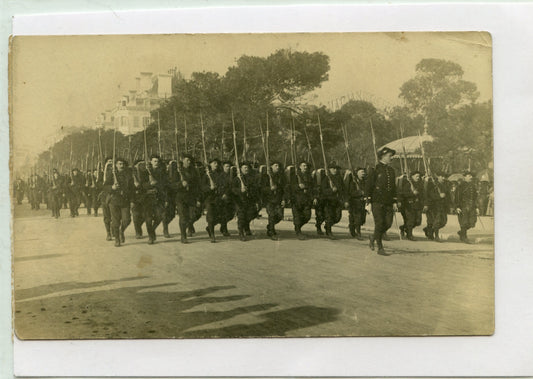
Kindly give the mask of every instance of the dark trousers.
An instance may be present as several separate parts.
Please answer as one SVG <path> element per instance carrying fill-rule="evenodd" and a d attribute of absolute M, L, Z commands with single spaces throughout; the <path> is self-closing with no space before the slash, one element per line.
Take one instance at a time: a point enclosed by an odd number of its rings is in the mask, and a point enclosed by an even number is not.
<path fill-rule="evenodd" d="M 179 199 L 176 203 L 177 212 L 179 217 L 179 222 L 180 232 L 182 237 L 186 236 L 187 228 L 191 227 L 195 220 L 197 212 L 196 204 L 189 203 L 185 201 L 179 201 Z"/>
<path fill-rule="evenodd" d="M 173 219 L 175 218 L 176 212 L 176 205 L 174 200 L 169 200 L 167 204 L 164 208 L 164 213 L 162 221 L 164 229 L 168 232 L 168 226 Z M 169 198 L 172 199 L 172 197 Z"/>
<path fill-rule="evenodd" d="M 154 240 L 156 235 L 155 232 L 157 227 L 162 221 L 164 217 L 165 210 L 163 202 L 157 199 L 153 198 L 147 198 L 144 205 L 144 218 L 147 230 L 148 236 Z"/>
<path fill-rule="evenodd" d="M 349 201 L 349 206 L 348 210 L 349 214 L 349 228 L 351 232 L 355 232 L 360 233 L 361 226 L 365 224 L 366 218 L 365 201 L 358 198 L 351 198 Z"/>
<path fill-rule="evenodd" d="M 318 227 L 322 225 L 322 223 L 324 223 L 326 219 L 325 210 L 325 204 L 324 200 L 318 200 L 318 201 L 315 207 L 315 226 Z"/>
<path fill-rule="evenodd" d="M 446 207 L 439 206 L 435 206 L 429 205 L 426 215 L 427 221 L 428 234 L 434 231 L 437 231 L 442 228 L 447 224 L 447 211 Z"/>
<path fill-rule="evenodd" d="M 96 188 L 90 188 L 89 193 L 89 195 L 91 199 L 91 205 L 94 212 L 96 215 L 98 212 L 98 210 L 100 206 L 100 201 L 98 196 L 98 192 Z"/>
<path fill-rule="evenodd" d="M 406 232 L 408 236 L 412 236 L 412 230 L 417 226 L 421 225 L 422 215 L 422 210 L 408 204 L 402 208 L 401 213 L 404 220 L 404 225 L 402 226 Z"/>
<path fill-rule="evenodd" d="M 237 215 L 238 227 L 239 233 L 250 232 L 250 222 L 257 217 L 257 208 L 255 203 L 247 202 L 237 203 Z"/>
<path fill-rule="evenodd" d="M 103 216 L 103 220 L 107 233 L 111 233 L 111 213 L 110 206 L 107 200 L 104 200 L 103 204 L 102 205 Z"/>
<path fill-rule="evenodd" d="M 137 236 L 142 236 L 143 232 L 142 231 L 142 225 L 145 221 L 144 208 L 143 204 L 139 201 L 137 201 L 133 203 L 132 202 L 131 211 L 135 232 Z"/>
<path fill-rule="evenodd" d="M 109 206 L 111 214 L 111 221 L 112 235 L 116 238 L 120 238 L 120 233 L 124 232 L 127 227 L 131 221 L 131 217 L 130 210 L 129 206 L 124 207 L 117 205 L 112 204 Z"/>
<path fill-rule="evenodd" d="M 295 226 L 296 231 L 300 231 L 301 227 L 309 221 L 311 217 L 311 210 L 312 202 L 295 202 L 292 206 L 293 222 Z"/>
<path fill-rule="evenodd" d="M 477 219 L 477 215 L 475 207 L 463 207 L 465 208 L 461 208 L 462 212 L 461 214 L 458 214 L 458 219 L 460 226 L 462 230 L 467 230 L 472 228 L 475 227 Z"/>
<path fill-rule="evenodd" d="M 91 214 L 91 212 L 93 200 L 92 193 L 91 195 L 90 189 L 86 189 L 84 193 L 84 202 L 87 212 L 87 214 Z"/>
<path fill-rule="evenodd" d="M 270 231 L 274 231 L 275 229 L 275 225 L 280 222 L 283 218 L 284 212 L 284 207 L 282 207 L 280 203 L 270 203 L 270 202 L 266 204 L 266 209 L 268 216 L 268 221 L 267 230 Z"/>
<path fill-rule="evenodd" d="M 333 225 L 339 222 L 342 216 L 342 203 L 336 199 L 334 200 L 326 200 L 324 204 L 324 208 L 325 224 L 326 230 L 330 229 Z"/>
<path fill-rule="evenodd" d="M 61 196 L 60 194 L 56 194 L 50 193 L 49 198 L 50 207 L 52 211 L 52 216 L 58 218 L 60 217 L 61 201 Z"/>
<path fill-rule="evenodd" d="M 392 204 L 384 204 L 375 202 L 377 203 L 372 203 L 372 212 L 374 220 L 375 226 L 374 231 L 373 238 L 377 243 L 379 248 L 383 248 L 382 241 L 382 237 L 387 231 L 391 226 L 393 221 L 394 213 Z"/>
<path fill-rule="evenodd" d="M 77 192 L 72 191 L 70 194 L 69 199 L 70 215 L 72 216 L 76 216 L 78 215 L 78 211 L 80 204 L 80 199 L 81 195 L 80 193 L 76 191 Z"/>

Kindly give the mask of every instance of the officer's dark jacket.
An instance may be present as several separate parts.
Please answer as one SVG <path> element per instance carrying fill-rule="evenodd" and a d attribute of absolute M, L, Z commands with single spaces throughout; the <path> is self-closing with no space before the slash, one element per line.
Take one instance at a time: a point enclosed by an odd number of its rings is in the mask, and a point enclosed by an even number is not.
<path fill-rule="evenodd" d="M 297 168 L 294 177 L 292 177 L 290 185 L 290 196 L 291 202 L 298 204 L 312 203 L 313 200 L 316 196 L 316 190 L 315 183 L 312 176 L 310 172 L 304 174 Z M 300 188 L 300 184 L 304 184 L 304 188 Z"/>
<path fill-rule="evenodd" d="M 393 168 L 380 162 L 379 162 L 374 169 L 369 172 L 366 183 L 366 189 L 367 201 L 373 203 L 378 203 L 390 205 L 397 201 L 397 196 L 395 180 L 395 172 Z"/>
<path fill-rule="evenodd" d="M 469 182 L 470 183 L 465 182 L 461 182 L 458 186 L 455 195 L 455 203 L 454 207 L 464 209 L 473 209 L 477 208 L 477 197 L 478 195 L 476 185 L 473 181 Z"/>
<path fill-rule="evenodd" d="M 403 207 L 411 207 L 415 209 L 420 209 L 423 207 L 424 193 L 424 184 L 422 180 L 416 182 L 411 179 L 410 182 L 406 177 L 399 181 L 398 194 L 398 200 Z M 413 191 L 417 191 L 416 195 Z"/>
<path fill-rule="evenodd" d="M 241 178 L 237 177 L 234 178 L 233 181 L 232 189 L 235 199 L 238 204 L 245 204 L 258 203 L 260 196 L 260 187 L 256 176 L 251 173 L 245 175 L 241 175 Z M 241 192 L 241 179 L 243 182 L 246 188 L 246 192 Z"/>
<path fill-rule="evenodd" d="M 80 192 L 85 183 L 85 179 L 83 177 L 79 172 L 77 175 L 71 175 L 69 178 L 69 187 L 72 192 Z"/>
<path fill-rule="evenodd" d="M 279 204 L 283 200 L 285 200 L 285 194 L 286 180 L 284 175 L 280 171 L 276 173 L 271 173 L 272 182 L 277 188 L 273 191 L 271 188 L 271 183 L 269 175 L 266 173 L 261 176 L 261 185 L 263 198 L 265 202 Z"/>
<path fill-rule="evenodd" d="M 447 209 L 450 205 L 451 198 L 450 195 L 450 187 L 447 181 L 440 182 L 436 180 L 430 178 L 425 184 L 424 199 L 426 206 L 431 207 L 441 207 Z M 441 199 L 440 194 L 441 192 L 444 193 L 445 197 Z"/>
<path fill-rule="evenodd" d="M 344 182 L 344 186 L 347 199 L 364 200 L 365 196 L 365 192 L 366 180 L 364 179 L 360 179 L 356 176 L 351 173 L 345 176 Z"/>
<path fill-rule="evenodd" d="M 340 173 L 337 170 L 337 174 L 334 175 L 330 173 L 329 176 L 323 173 L 320 183 L 320 198 L 324 200 L 331 201 L 339 201 L 344 202 L 345 200 L 344 181 Z M 333 187 L 335 187 L 337 191 L 333 192 Z"/>
<path fill-rule="evenodd" d="M 112 174 L 106 177 L 104 184 L 104 189 L 109 195 L 109 203 L 112 205 L 119 206 L 123 208 L 129 207 L 129 205 L 133 195 L 133 179 L 130 172 L 125 169 L 121 170 L 123 171 L 116 170 L 114 175 Z M 113 189 L 112 187 L 115 182 L 115 177 L 119 185 L 119 189 Z"/>

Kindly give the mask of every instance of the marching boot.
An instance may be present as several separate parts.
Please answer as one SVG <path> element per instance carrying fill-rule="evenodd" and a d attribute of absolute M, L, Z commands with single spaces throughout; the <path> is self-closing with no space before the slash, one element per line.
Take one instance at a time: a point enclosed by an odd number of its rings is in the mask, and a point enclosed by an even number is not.
<path fill-rule="evenodd" d="M 247 237 L 248 236 L 252 236 L 252 232 L 251 232 L 249 224 L 245 226 L 244 231 Z"/>
<path fill-rule="evenodd" d="M 326 225 L 325 228 L 327 237 L 331 240 L 335 240 L 336 239 L 334 235 L 332 233 L 331 226 Z"/>
<path fill-rule="evenodd" d="M 412 233 L 412 228 L 408 227 L 406 228 L 407 234 L 406 232 L 407 236 L 407 239 L 411 241 L 416 241 L 416 240 Z"/>
<path fill-rule="evenodd" d="M 267 234 L 271 239 L 275 241 L 279 239 L 278 238 L 277 239 L 276 234 L 273 227 L 272 227 L 269 225 L 271 224 L 267 225 Z"/>
<path fill-rule="evenodd" d="M 356 234 L 355 225 L 349 225 L 349 230 L 350 234 L 354 239 L 356 236 Z"/>
<path fill-rule="evenodd" d="M 317 234 L 320 235 L 324 235 L 324 233 L 323 232 L 320 224 L 316 225 Z"/>
<path fill-rule="evenodd" d="M 390 239 L 385 231 L 382 235 L 382 240 L 386 241 L 390 241 Z"/>
<path fill-rule="evenodd" d="M 369 246 L 372 251 L 376 250 L 375 249 L 375 239 L 374 234 L 373 234 L 369 236 Z"/>
<path fill-rule="evenodd" d="M 168 224 L 163 224 L 163 234 L 165 238 L 171 238 L 171 237 L 168 230 Z"/>
<path fill-rule="evenodd" d="M 210 242 L 213 243 L 217 242 L 216 241 L 214 231 L 214 227 L 207 226 L 206 229 L 207 232 L 210 238 Z"/>
<path fill-rule="evenodd" d="M 405 225 L 401 225 L 399 229 L 400 229 L 400 233 L 402 238 L 404 238 L 406 233 L 406 230 Z"/>
<path fill-rule="evenodd" d="M 107 231 L 107 234 L 106 241 L 112 241 L 113 239 L 113 238 L 110 231 Z"/>
<path fill-rule="evenodd" d="M 220 233 L 221 232 L 223 236 L 228 237 L 230 236 L 230 234 L 227 228 L 227 224 L 223 224 L 225 225 L 221 225 L 220 229 Z"/>
<path fill-rule="evenodd" d="M 295 224 L 295 229 L 296 235 L 299 240 L 306 240 L 306 238 L 304 234 L 302 233 L 301 228 L 300 226 L 296 226 Z"/>
<path fill-rule="evenodd" d="M 116 247 L 120 247 L 121 245 L 121 240 L 120 231 L 118 229 L 114 231 L 115 248 Z"/>
<path fill-rule="evenodd" d="M 361 226 L 357 226 L 355 232 L 356 230 L 356 239 L 360 241 L 364 240 L 363 239 L 363 238 L 361 234 Z"/>
<path fill-rule="evenodd" d="M 441 240 L 439 236 L 439 229 L 437 229 L 433 231 L 434 235 L 434 241 L 439 242 L 441 242 Z"/>
<path fill-rule="evenodd" d="M 188 237 L 192 237 L 195 233 L 195 229 L 193 224 L 191 223 L 188 228 L 188 232 L 187 235 Z"/>
<path fill-rule="evenodd" d="M 91 208 L 87 208 L 87 215 L 91 215 Z"/>
<path fill-rule="evenodd" d="M 94 210 L 94 217 L 97 217 L 98 215 L 98 210 Z"/>
<path fill-rule="evenodd" d="M 426 238 L 430 239 L 429 230 L 429 228 L 428 227 L 424 227 L 423 230 L 426 237 Z"/>
<path fill-rule="evenodd" d="M 391 254 L 386 252 L 383 246 L 382 241 L 383 240 L 379 239 L 375 242 L 377 242 L 378 248 L 378 255 L 387 256 L 388 256 Z"/>
<path fill-rule="evenodd" d="M 244 229 L 243 228 L 239 228 L 238 231 L 240 240 L 244 242 L 248 241 L 247 240 L 244 233 Z"/>
<path fill-rule="evenodd" d="M 185 227 L 180 226 L 180 239 L 182 244 L 186 244 L 188 243 L 187 236 L 187 228 Z"/>
<path fill-rule="evenodd" d="M 125 243 L 125 239 L 124 230 L 121 226 L 120 231 L 120 241 L 121 243 Z"/>
<path fill-rule="evenodd" d="M 468 239 L 467 234 L 467 229 L 464 229 L 463 236 L 463 237 L 462 241 L 467 244 L 471 244 L 471 241 Z"/>

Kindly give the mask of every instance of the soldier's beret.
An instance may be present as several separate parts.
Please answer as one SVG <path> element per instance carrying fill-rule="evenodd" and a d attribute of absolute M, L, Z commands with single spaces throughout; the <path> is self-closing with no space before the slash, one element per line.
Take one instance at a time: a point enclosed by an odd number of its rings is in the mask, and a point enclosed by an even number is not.
<path fill-rule="evenodd" d="M 79 172 L 79 169 L 78 168 L 74 168 L 73 167 L 72 172 Z"/>
<path fill-rule="evenodd" d="M 362 171 L 366 172 L 366 169 L 362 167 L 358 167 L 357 169 L 356 167 L 355 173 L 360 172 L 358 171 Z"/>
<path fill-rule="evenodd" d="M 115 162 L 121 162 L 125 164 L 127 163 L 125 159 L 121 157 L 119 157 L 115 159 Z"/>
<path fill-rule="evenodd" d="M 222 164 L 222 165 L 226 165 L 226 164 L 231 166 L 234 164 L 232 162 L 225 160 L 227 161 L 223 161 Z"/>
<path fill-rule="evenodd" d="M 188 158 L 192 161 L 194 161 L 194 160 L 192 156 L 193 155 L 187 154 L 182 154 L 182 160 L 186 158 Z"/>
<path fill-rule="evenodd" d="M 152 154 L 150 157 L 150 159 L 154 159 L 155 158 L 159 160 L 161 160 L 161 158 L 156 154 Z"/>
<path fill-rule="evenodd" d="M 393 155 L 397 154 L 396 153 L 396 151 L 392 149 L 387 147 L 383 147 L 382 149 L 377 152 L 378 158 L 380 158 L 385 155 L 385 154 L 390 153 Z"/>
<path fill-rule="evenodd" d="M 303 160 L 298 163 L 299 167 L 301 164 L 308 164 L 308 162 L 304 160 Z"/>
<path fill-rule="evenodd" d="M 270 163 L 271 166 L 275 164 L 278 164 L 281 168 L 282 165 L 280 161 L 274 161 Z"/>
<path fill-rule="evenodd" d="M 465 177 L 469 175 L 473 177 L 475 177 L 475 174 L 473 172 L 469 171 L 465 171 L 463 174 L 464 177 L 465 175 Z"/>
<path fill-rule="evenodd" d="M 417 170 L 412 172 L 411 171 L 411 176 L 417 175 L 415 174 L 421 175 L 421 172 Z"/>
<path fill-rule="evenodd" d="M 209 164 L 214 163 L 212 162 L 216 162 L 220 165 L 221 163 L 219 159 L 218 158 L 214 158 L 214 159 L 209 160 Z"/>
<path fill-rule="evenodd" d="M 329 168 L 341 169 L 340 168 L 340 167 L 337 163 L 336 161 L 331 161 L 329 164 Z"/>
<path fill-rule="evenodd" d="M 241 162 L 240 163 L 240 167 L 247 166 L 249 166 L 250 168 L 251 164 L 251 163 L 247 161 L 243 161 Z"/>

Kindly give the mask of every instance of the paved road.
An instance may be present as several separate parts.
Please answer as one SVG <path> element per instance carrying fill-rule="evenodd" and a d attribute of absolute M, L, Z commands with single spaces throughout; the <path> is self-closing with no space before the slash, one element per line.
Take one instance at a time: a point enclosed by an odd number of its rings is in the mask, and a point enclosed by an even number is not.
<path fill-rule="evenodd" d="M 25 339 L 179 338 L 225 337 L 447 335 L 492 334 L 494 321 L 494 280 L 493 219 L 487 218 L 470 233 L 476 244 L 468 245 L 458 242 L 456 216 L 450 217 L 449 226 L 442 232 L 447 242 L 439 243 L 424 240 L 418 230 L 419 242 L 399 241 L 394 228 L 389 232 L 392 240 L 384 245 L 395 253 L 388 257 L 379 256 L 368 248 L 367 243 L 349 238 L 345 215 L 341 224 L 333 229 L 340 239 L 332 241 L 316 236 L 312 224 L 303 228 L 310 238 L 306 241 L 295 240 L 291 221 L 283 221 L 279 227 L 281 239 L 275 243 L 265 237 L 265 218 L 253 221 L 254 239 L 244 243 L 236 238 L 234 221 L 229 225 L 234 237 L 220 238 L 217 244 L 209 243 L 203 220 L 197 223 L 197 234 L 188 245 L 180 245 L 176 219 L 170 226 L 171 240 L 159 236 L 156 245 L 148 246 L 145 240 L 133 240 L 133 227 L 126 230 L 126 244 L 119 248 L 106 241 L 102 218 L 83 215 L 72 220 L 64 209 L 62 219 L 51 219 L 49 210 L 31 211 L 26 203 L 15 207 L 14 230 L 14 266 L 15 326 L 18 337 Z M 366 236 L 372 229 L 372 217 L 362 231 Z"/>

